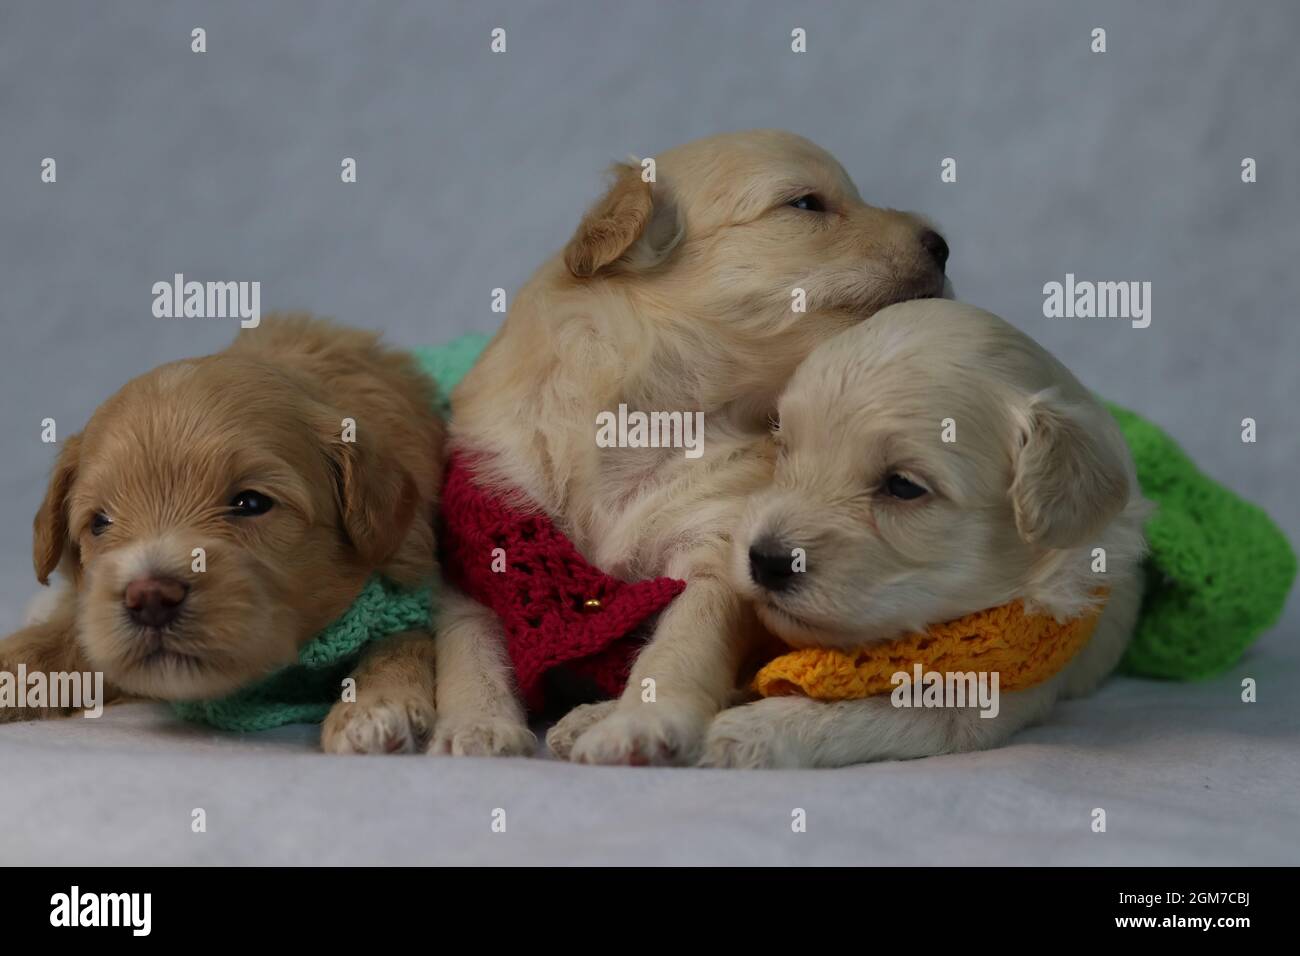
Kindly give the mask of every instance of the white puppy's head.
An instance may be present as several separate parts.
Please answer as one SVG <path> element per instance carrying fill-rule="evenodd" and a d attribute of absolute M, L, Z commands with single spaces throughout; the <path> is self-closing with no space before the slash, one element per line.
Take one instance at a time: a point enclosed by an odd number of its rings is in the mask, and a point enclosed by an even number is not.
<path fill-rule="evenodd" d="M 734 572 L 765 624 L 788 643 L 847 647 L 884 639 L 1018 598 L 1051 613 L 1068 616 L 1091 603 L 1098 580 L 1091 570 L 1091 550 L 1106 547 L 1111 570 L 1134 563 L 1141 552 L 1141 502 L 1129 453 L 1114 419 L 1068 370 L 1029 338 L 989 312 L 947 300 L 929 299 L 895 305 L 822 345 L 800 366 L 779 402 L 778 464 L 771 488 L 754 497 L 736 538 Z"/>

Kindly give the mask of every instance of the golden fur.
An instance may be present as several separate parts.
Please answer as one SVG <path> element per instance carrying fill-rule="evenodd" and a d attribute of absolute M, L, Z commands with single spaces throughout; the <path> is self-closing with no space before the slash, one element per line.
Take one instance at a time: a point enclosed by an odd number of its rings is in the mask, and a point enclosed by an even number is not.
<path fill-rule="evenodd" d="M 564 252 L 545 263 L 520 292 L 502 329 L 453 395 L 453 445 L 479 456 L 482 480 L 524 492 L 549 515 L 595 565 L 627 579 L 666 574 L 688 580 L 687 590 L 661 616 L 618 707 L 574 744 L 573 759 L 598 763 L 690 763 L 697 754 L 710 718 L 726 702 L 750 622 L 728 579 L 730 536 L 747 493 L 762 486 L 769 465 L 747 451 L 762 434 L 788 376 L 815 346 L 894 301 L 942 293 L 942 265 L 922 243 L 929 227 L 916 216 L 865 204 L 838 162 L 812 143 L 779 130 L 717 135 L 656 156 L 656 183 L 643 182 L 639 165 L 617 166 L 613 184 L 582 221 Z M 434 749 L 452 753 L 525 753 L 533 746 L 505 659 L 499 625 L 486 609 L 453 593 L 441 618 L 438 643 L 438 723 Z M 678 449 L 597 448 L 595 417 L 622 404 L 646 411 L 702 411 L 705 423 L 704 457 L 687 461 Z M 791 201 L 812 194 L 826 207 L 824 213 L 793 208 Z M 792 308 L 799 288 L 807 294 L 807 312 Z M 642 703 L 646 681 L 654 681 L 655 703 Z"/>
<path fill-rule="evenodd" d="M 101 670 L 115 691 L 167 700 L 221 696 L 295 660 L 299 648 L 346 609 L 376 570 L 405 585 L 430 581 L 436 570 L 432 521 L 441 472 L 444 428 L 432 407 L 432 386 L 407 355 L 380 347 L 377 336 L 301 316 L 269 317 L 217 355 L 169 363 L 133 380 L 99 407 L 81 433 L 66 439 L 33 526 L 36 577 L 44 584 L 57 566 L 70 585 L 48 619 L 31 625 L 0 644 L 0 669 Z M 336 705 L 323 729 L 323 745 L 333 751 L 417 749 L 433 725 L 431 636 L 410 634 L 388 639 L 362 664 L 356 703 Z M 128 582 L 161 578 L 187 589 L 178 619 L 164 627 L 141 627 L 123 612 Z M 274 504 L 265 514 L 232 518 L 231 497 L 244 489 L 269 495 Z M 99 536 L 91 530 L 97 512 L 112 520 Z M 203 548 L 207 569 L 193 570 L 195 548 Z M 344 440 L 344 418 L 355 420 L 355 441 Z"/>

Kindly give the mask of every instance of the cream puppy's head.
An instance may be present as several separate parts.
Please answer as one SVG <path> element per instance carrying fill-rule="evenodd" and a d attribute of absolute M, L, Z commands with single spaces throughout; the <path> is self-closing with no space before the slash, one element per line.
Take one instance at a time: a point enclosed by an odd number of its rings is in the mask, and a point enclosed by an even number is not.
<path fill-rule="evenodd" d="M 164 365 L 130 382 L 96 410 L 83 432 L 66 440 L 35 521 L 34 562 L 42 583 L 57 567 L 75 589 L 79 641 L 90 663 L 116 685 L 131 693 L 167 699 L 203 698 L 223 694 L 295 660 L 299 647 L 346 608 L 370 572 L 398 549 L 416 515 L 417 501 L 407 461 L 363 431 L 353 444 L 342 439 L 342 416 L 361 414 L 355 405 L 332 406 L 323 384 L 285 371 L 254 350 L 236 348 L 213 356 Z M 413 432 L 418 416 L 393 404 L 393 420 L 386 429 L 371 416 L 360 426 L 409 444 L 408 456 L 423 459 Z M 316 333 L 320 355 L 328 357 L 328 328 L 304 325 L 281 328 L 301 339 Z M 339 360 L 331 387 L 338 389 L 356 367 Z"/>
<path fill-rule="evenodd" d="M 646 360 L 679 372 L 694 370 L 706 392 L 712 386 L 747 396 L 765 385 L 778 389 L 801 359 L 820 341 L 899 300 L 943 295 L 948 246 L 926 221 L 912 214 L 873 206 L 864 201 L 841 165 L 828 152 L 798 136 L 774 129 L 715 135 L 653 156 L 653 183 L 648 165 L 631 163 L 616 167 L 613 185 L 585 217 L 561 257 L 570 282 L 551 290 L 552 301 L 582 287 L 594 293 L 588 312 L 620 317 L 631 312 L 657 347 L 645 351 Z"/>
<path fill-rule="evenodd" d="M 849 647 L 891 638 L 1021 597 L 1033 608 L 1066 618 L 1088 607 L 1102 578 L 1092 572 L 1092 548 L 1105 547 L 1111 574 L 1133 568 L 1142 552 L 1141 520 L 1145 512 L 1126 445 L 1113 418 L 1062 364 L 1005 321 L 974 307 L 942 300 L 923 300 L 890 307 L 817 349 L 797 371 L 779 402 L 778 458 L 772 487 L 753 498 L 735 543 L 734 573 L 766 625 L 789 644 Z"/>

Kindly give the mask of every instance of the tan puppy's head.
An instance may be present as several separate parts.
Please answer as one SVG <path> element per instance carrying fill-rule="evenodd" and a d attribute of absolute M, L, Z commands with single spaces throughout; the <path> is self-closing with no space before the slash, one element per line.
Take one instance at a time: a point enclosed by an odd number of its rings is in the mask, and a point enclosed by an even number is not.
<path fill-rule="evenodd" d="M 130 382 L 96 411 L 84 431 L 66 441 L 35 522 L 34 563 L 43 584 L 57 566 L 76 588 L 79 639 L 90 662 L 113 683 L 131 693 L 169 699 L 219 696 L 294 660 L 299 647 L 346 608 L 368 573 L 396 549 L 414 515 L 415 499 L 409 475 L 371 442 L 341 442 L 341 414 L 269 363 L 234 351 L 165 365 Z"/>
<path fill-rule="evenodd" d="M 1019 598 L 1036 608 L 1067 617 L 1089 605 L 1100 578 L 1091 572 L 1091 550 L 1106 547 L 1111 573 L 1122 572 L 1140 558 L 1142 505 L 1129 452 L 1112 417 L 1057 360 L 1001 319 L 973 307 L 940 299 L 896 305 L 822 346 L 799 368 L 779 402 L 778 457 L 773 486 L 753 499 L 735 543 L 734 573 L 769 628 L 790 644 L 849 647 L 892 637 Z"/>
<path fill-rule="evenodd" d="M 948 247 L 941 236 L 918 216 L 866 204 L 840 164 L 827 151 L 796 135 L 771 129 L 712 136 L 654 156 L 653 184 L 646 166 L 631 163 L 616 167 L 614 184 L 584 219 L 562 255 L 570 278 L 607 296 L 597 311 L 619 313 L 629 299 L 639 320 L 655 323 L 684 356 L 678 360 L 657 353 L 652 361 L 695 369 L 712 381 L 730 381 L 735 368 L 751 370 L 751 381 L 739 381 L 734 391 L 745 395 L 758 382 L 782 382 L 796 364 L 821 340 L 894 302 L 943 294 Z"/>

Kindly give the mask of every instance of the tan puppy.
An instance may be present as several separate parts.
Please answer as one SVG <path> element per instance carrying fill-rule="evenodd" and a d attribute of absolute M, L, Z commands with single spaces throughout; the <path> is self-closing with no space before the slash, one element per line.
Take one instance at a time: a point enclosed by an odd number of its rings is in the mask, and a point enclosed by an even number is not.
<path fill-rule="evenodd" d="M 688 587 L 661 616 L 618 707 L 574 744 L 573 759 L 595 763 L 694 762 L 710 719 L 728 698 L 744 632 L 744 611 L 728 580 L 730 537 L 745 494 L 765 482 L 766 464 L 737 453 L 765 432 L 777 396 L 794 368 L 818 344 L 894 301 L 942 292 L 947 246 L 915 216 L 867 205 L 835 159 L 811 143 L 786 132 L 762 131 L 715 136 L 656 156 L 655 184 L 645 182 L 639 165 L 618 167 L 610 190 L 585 217 L 563 254 L 545 263 L 521 291 L 502 329 L 453 396 L 453 443 L 480 459 L 479 481 L 523 492 L 543 509 L 595 565 L 626 580 L 665 575 L 687 580 Z M 438 644 L 439 720 L 434 749 L 454 753 L 526 753 L 533 747 L 502 648 L 501 629 L 491 612 L 467 599 L 450 596 L 441 618 Z M 705 433 L 701 456 L 688 458 L 677 448 L 598 448 L 596 418 L 622 405 L 641 411 L 703 412 Z M 655 680 L 656 703 L 642 704 L 643 680 Z"/>
<path fill-rule="evenodd" d="M 36 577 L 45 584 L 56 567 L 69 583 L 49 617 L 0 642 L 0 671 L 102 671 L 115 692 L 165 699 L 199 699 L 224 695 L 296 659 L 298 649 L 349 606 L 371 574 L 379 570 L 403 585 L 429 581 L 436 572 L 432 520 L 442 463 L 443 427 L 432 407 L 432 386 L 406 355 L 379 347 L 376 336 L 304 317 L 268 318 L 216 355 L 166 364 L 130 382 L 96 411 L 82 433 L 66 439 L 33 527 Z M 432 636 L 410 632 L 381 642 L 359 666 L 356 703 L 336 705 L 323 727 L 323 746 L 338 753 L 421 749 L 434 724 Z M 49 715 L 0 709 L 0 720 Z M 344 418 L 356 421 L 355 441 L 344 440 Z M 193 571 L 195 548 L 205 551 L 206 570 Z"/>
<path fill-rule="evenodd" d="M 992 314 L 955 302 L 929 300 L 896 305 L 817 349 L 798 370 L 779 404 L 778 459 L 772 486 L 754 497 L 734 541 L 733 577 L 771 631 L 794 646 L 861 647 L 1020 598 L 1030 608 L 1067 620 L 1089 607 L 1099 586 L 1109 588 L 1109 598 L 1089 644 L 1057 677 L 1026 690 L 1002 693 L 997 716 L 985 717 L 975 708 L 902 709 L 888 695 L 831 704 L 800 697 L 775 697 L 726 711 L 712 723 L 703 762 L 710 766 L 818 767 L 994 747 L 1047 712 L 1058 697 L 1089 692 L 1115 666 L 1131 635 L 1141 596 L 1142 523 L 1149 509 L 1138 488 L 1129 451 L 1113 418 L 1067 369 L 1026 336 Z M 805 548 L 806 571 L 792 570 L 791 549 Z M 1105 574 L 1094 571 L 1097 547 L 1105 552 Z"/>

